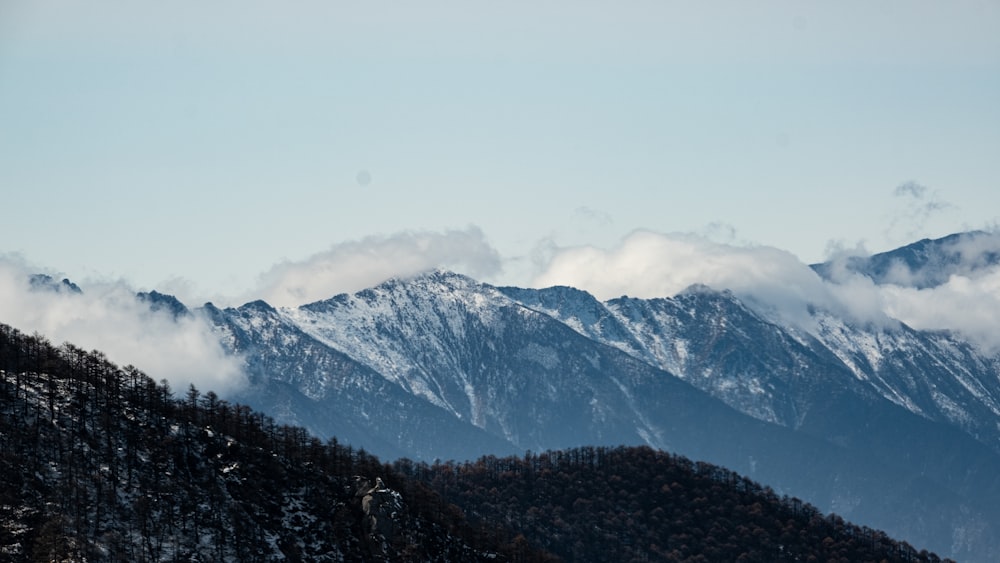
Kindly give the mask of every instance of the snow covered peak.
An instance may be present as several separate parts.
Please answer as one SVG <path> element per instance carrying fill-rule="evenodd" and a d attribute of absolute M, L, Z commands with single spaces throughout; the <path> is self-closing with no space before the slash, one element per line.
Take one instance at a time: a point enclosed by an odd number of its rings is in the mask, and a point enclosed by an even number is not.
<path fill-rule="evenodd" d="M 391 278 L 375 286 L 350 294 L 339 294 L 328 299 L 304 305 L 300 309 L 315 312 L 334 309 L 344 306 L 356 307 L 360 302 L 371 303 L 384 299 L 389 299 L 393 301 L 419 299 L 422 295 L 427 297 L 446 298 L 451 295 L 453 300 L 460 295 L 472 293 L 495 292 L 493 288 L 464 275 L 445 270 L 436 269 L 412 276 Z"/>

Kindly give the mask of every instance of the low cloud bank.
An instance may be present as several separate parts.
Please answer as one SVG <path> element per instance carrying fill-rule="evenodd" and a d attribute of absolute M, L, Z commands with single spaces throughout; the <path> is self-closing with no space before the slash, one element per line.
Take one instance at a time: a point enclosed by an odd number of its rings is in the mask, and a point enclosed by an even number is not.
<path fill-rule="evenodd" d="M 741 247 L 715 243 L 699 236 L 682 234 L 664 234 L 647 231 L 636 231 L 628 236 L 615 248 L 607 250 L 587 246 L 568 248 L 555 252 L 545 271 L 533 280 L 533 286 L 568 285 L 587 290 L 600 299 L 605 300 L 625 295 L 642 298 L 666 297 L 675 295 L 693 284 L 703 284 L 716 289 L 729 289 L 742 298 L 775 312 L 788 320 L 804 324 L 809 322 L 808 304 L 818 304 L 830 307 L 836 304 L 822 280 L 792 254 L 772 247 Z"/>
<path fill-rule="evenodd" d="M 917 329 L 930 330 L 951 330 L 962 334 L 991 353 L 1000 353 L 1000 334 L 996 329 L 996 319 L 1000 318 L 1000 232 L 994 230 L 973 232 L 946 238 L 919 249 L 907 256 L 908 263 L 902 259 L 894 260 L 875 285 L 869 278 L 847 273 L 842 260 L 835 261 L 831 287 L 835 291 L 859 279 L 872 286 L 881 307 L 887 315 L 896 318 Z"/>
<path fill-rule="evenodd" d="M 901 264 L 893 272 L 892 283 L 875 283 L 871 278 L 836 267 L 830 280 L 825 280 L 791 254 L 769 246 L 748 247 L 719 244 L 697 236 L 638 231 L 626 237 L 617 247 L 608 250 L 589 246 L 556 249 L 531 286 L 568 285 L 589 291 L 603 301 L 624 295 L 645 298 L 673 296 L 697 282 L 719 290 L 728 289 L 750 303 L 809 330 L 811 326 L 810 306 L 820 307 L 859 323 L 888 327 L 895 325 L 895 319 L 922 330 L 948 329 L 962 334 L 989 351 L 1000 351 L 1000 332 L 995 330 L 995 319 L 1000 318 L 1000 267 L 990 266 L 989 252 L 1000 253 L 1000 236 L 991 234 L 956 242 L 956 262 L 949 264 L 934 263 L 912 272 Z M 946 266 L 953 270 L 947 281 L 927 290 L 906 283 L 922 280 Z"/>
<path fill-rule="evenodd" d="M 902 264 L 895 265 L 886 281 L 891 282 L 880 286 L 887 313 L 904 321 L 912 327 L 922 329 L 946 329 L 960 332 L 994 353 L 1000 353 L 1000 332 L 995 324 L 1000 317 L 1000 232 L 994 230 L 989 232 L 975 232 L 952 240 L 942 247 L 939 259 L 930 261 L 921 267 L 910 268 Z"/>
<path fill-rule="evenodd" d="M 0 321 L 27 333 L 39 332 L 56 345 L 67 342 L 88 350 L 95 349 L 106 353 L 110 360 L 120 365 L 132 364 L 157 380 L 167 379 L 175 391 L 182 392 L 192 383 L 203 392 L 212 390 L 221 395 L 237 390 L 246 383 L 240 360 L 225 353 L 207 321 L 196 315 L 175 317 L 168 311 L 155 311 L 137 298 L 134 290 L 122 283 L 104 283 L 84 286 L 82 293 L 74 292 L 57 283 L 50 287 L 31 286 L 30 277 L 37 272 L 20 260 L 0 257 Z"/>
<path fill-rule="evenodd" d="M 625 295 L 643 298 L 670 297 L 697 283 L 720 290 L 727 289 L 760 310 L 809 330 L 814 320 L 809 311 L 815 306 L 859 323 L 891 328 L 899 321 L 923 330 L 947 329 L 958 332 L 992 353 L 1000 352 L 1000 331 L 994 330 L 1000 314 L 1000 264 L 1000 233 L 985 233 L 958 239 L 947 250 L 953 258 L 929 262 L 913 269 L 900 262 L 879 283 L 846 267 L 848 255 L 864 253 L 864 248 L 841 250 L 825 280 L 788 252 L 773 247 L 720 244 L 695 235 L 635 231 L 613 248 L 549 246 L 539 259 L 539 273 L 528 286 L 567 285 L 587 290 L 603 301 Z M 57 283 L 46 289 L 31 286 L 30 276 L 41 271 L 16 258 L 0 256 L 0 321 L 26 332 L 39 332 L 55 343 L 70 342 L 83 348 L 103 350 L 116 364 L 134 364 L 156 379 L 166 378 L 177 391 L 193 382 L 199 389 L 224 394 L 238 389 L 247 382 L 239 359 L 226 355 L 208 322 L 197 315 L 175 317 L 166 310 L 154 311 L 124 283 L 86 284 L 81 294 Z M 501 257 L 478 228 L 470 227 L 464 230 L 401 233 L 338 244 L 303 261 L 280 263 L 261 276 L 261 289 L 248 298 L 262 298 L 275 306 L 295 306 L 370 287 L 392 277 L 412 275 L 435 268 L 451 269 L 481 279 L 495 276 L 501 272 Z M 932 286 L 926 284 L 934 275 L 940 279 Z"/>
<path fill-rule="evenodd" d="M 261 289 L 256 292 L 256 296 L 275 306 L 296 306 L 367 288 L 391 278 L 408 276 L 436 268 L 453 269 L 477 278 L 492 276 L 501 270 L 500 254 L 488 243 L 480 228 L 470 227 L 464 230 L 453 230 L 442 232 L 406 232 L 385 236 L 372 236 L 356 241 L 341 243 L 299 262 L 285 262 L 277 265 L 261 276 Z"/>
<path fill-rule="evenodd" d="M 635 231 L 610 251 L 590 246 L 567 248 L 556 251 L 543 273 L 533 281 L 536 286 L 563 284 L 581 286 L 602 300 L 625 295 L 646 298 L 673 295 L 696 283 L 750 293 L 774 292 L 777 284 L 781 292 L 804 298 L 815 298 L 817 277 L 792 254 L 772 247 L 740 247 L 718 244 L 698 236 L 676 234 L 668 235 L 647 231 Z"/>
<path fill-rule="evenodd" d="M 1000 267 L 992 267 L 972 275 L 952 275 L 945 283 L 929 288 L 920 288 L 889 284 L 879 287 L 888 314 L 902 320 L 914 328 L 930 330 L 945 329 L 959 332 L 992 353 L 1000 353 L 1000 333 L 997 329 L 997 321 L 1000 317 Z"/>

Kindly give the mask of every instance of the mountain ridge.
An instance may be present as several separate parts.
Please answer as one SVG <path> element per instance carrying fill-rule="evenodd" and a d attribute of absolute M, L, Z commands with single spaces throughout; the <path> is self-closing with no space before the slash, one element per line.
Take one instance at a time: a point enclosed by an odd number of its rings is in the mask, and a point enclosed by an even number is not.
<path fill-rule="evenodd" d="M 864 275 L 879 284 L 890 283 L 922 289 L 932 288 L 947 282 L 952 275 L 965 275 L 1000 264 L 1000 240 L 995 232 L 983 231 L 968 231 L 949 235 L 935 239 L 925 238 L 898 248 L 868 256 L 848 256 L 809 266 L 825 279 L 832 279 L 844 273 L 852 273 Z"/>

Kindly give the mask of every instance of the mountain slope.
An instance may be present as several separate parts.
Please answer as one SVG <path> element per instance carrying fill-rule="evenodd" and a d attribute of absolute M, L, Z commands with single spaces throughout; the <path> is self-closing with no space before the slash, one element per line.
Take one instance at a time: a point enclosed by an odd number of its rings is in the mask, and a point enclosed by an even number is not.
<path fill-rule="evenodd" d="M 917 331 L 903 324 L 893 329 L 853 325 L 828 314 L 816 313 L 818 329 L 815 335 L 857 378 L 888 400 L 928 419 L 957 427 L 995 451 L 1000 453 L 1000 358 L 984 354 L 980 349 L 954 334 L 946 331 Z"/>
<path fill-rule="evenodd" d="M 820 310 L 813 310 L 816 329 L 812 331 L 777 324 L 746 306 L 731 293 L 697 286 L 671 298 L 648 299 L 620 298 L 601 304 L 583 292 L 566 288 L 529 289 L 501 288 L 506 295 L 564 322 L 582 334 L 668 370 L 749 415 L 796 429 L 807 410 L 830 393 L 846 390 L 862 397 L 880 396 L 922 417 L 955 426 L 1000 453 L 1000 359 L 985 354 L 967 341 L 946 332 L 917 331 L 900 323 L 881 327 L 851 323 Z"/>
<path fill-rule="evenodd" d="M 610 345 L 671 372 L 695 386 L 721 399 L 734 408 L 759 419 L 793 428 L 797 427 L 809 406 L 816 398 L 845 388 L 860 392 L 862 388 L 828 350 L 814 342 L 803 342 L 747 307 L 730 292 L 718 292 L 702 286 L 691 288 L 673 298 L 639 299 L 622 297 L 600 305 L 587 294 L 559 287 L 539 290 L 503 288 L 503 292 L 527 306 L 543 311 L 597 341 Z M 551 308 L 553 294 L 562 295 L 559 309 Z"/>
<path fill-rule="evenodd" d="M 454 425 L 452 414 L 401 389 L 370 368 L 312 338 L 266 303 L 257 300 L 239 308 L 221 310 L 209 304 L 202 309 L 216 325 L 224 346 L 244 359 L 251 386 L 232 395 L 232 399 L 240 400 L 273 414 L 285 423 L 302 425 L 317 435 L 327 437 L 333 436 L 388 457 L 448 458 L 469 456 L 467 444 L 476 444 L 487 451 L 516 452 L 512 445 L 471 425 Z"/>

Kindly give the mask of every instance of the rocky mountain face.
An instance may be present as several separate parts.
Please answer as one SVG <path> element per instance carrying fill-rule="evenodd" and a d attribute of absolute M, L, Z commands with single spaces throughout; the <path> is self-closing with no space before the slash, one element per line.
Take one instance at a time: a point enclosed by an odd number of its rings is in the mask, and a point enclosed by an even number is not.
<path fill-rule="evenodd" d="M 946 332 L 917 331 L 899 322 L 887 327 L 852 324 L 826 312 L 814 310 L 815 332 L 779 325 L 740 302 L 731 292 L 693 288 L 675 297 L 651 300 L 620 298 L 601 304 L 583 292 L 566 288 L 535 290 L 504 288 L 505 293 L 527 305 L 546 312 L 594 340 L 613 346 L 670 372 L 752 417 L 795 429 L 801 426 L 810 408 L 826 397 L 845 391 L 860 398 L 880 397 L 924 418 L 956 427 L 995 450 L 1000 452 L 1000 365 L 996 356 L 985 354 L 964 339 Z"/>
<path fill-rule="evenodd" d="M 337 438 L 388 458 L 403 457 L 422 459 L 468 457 L 471 443 L 485 451 L 514 452 L 512 444 L 474 425 L 457 423 L 452 413 L 409 392 L 365 364 L 309 335 L 285 314 L 258 300 L 238 308 L 221 310 L 209 304 L 203 310 L 218 325 L 223 344 L 244 357 L 251 387 L 236 397 L 268 412 L 283 422 L 302 425 L 318 436 Z"/>

